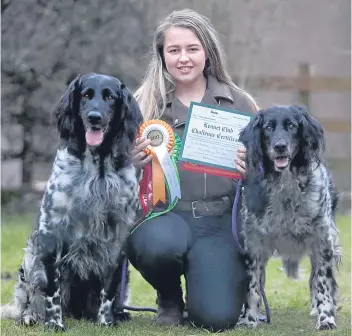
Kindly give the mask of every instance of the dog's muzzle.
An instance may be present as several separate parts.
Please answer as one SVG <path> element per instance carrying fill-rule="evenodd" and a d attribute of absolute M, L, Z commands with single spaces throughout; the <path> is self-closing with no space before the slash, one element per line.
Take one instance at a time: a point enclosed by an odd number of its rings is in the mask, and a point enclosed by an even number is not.
<path fill-rule="evenodd" d="M 92 111 L 88 113 L 87 118 L 89 123 L 94 126 L 97 125 L 101 125 L 102 118 L 100 113 L 96 111 Z"/>
<path fill-rule="evenodd" d="M 98 146 L 103 142 L 104 136 L 104 128 L 102 124 L 103 120 L 101 113 L 97 111 L 90 111 L 87 115 L 86 134 L 85 136 L 87 144 L 90 146 Z"/>
<path fill-rule="evenodd" d="M 289 150 L 287 144 L 283 141 L 281 140 L 274 142 L 272 148 L 273 160 L 275 167 L 275 169 L 279 171 L 283 170 L 289 166 L 290 160 Z"/>

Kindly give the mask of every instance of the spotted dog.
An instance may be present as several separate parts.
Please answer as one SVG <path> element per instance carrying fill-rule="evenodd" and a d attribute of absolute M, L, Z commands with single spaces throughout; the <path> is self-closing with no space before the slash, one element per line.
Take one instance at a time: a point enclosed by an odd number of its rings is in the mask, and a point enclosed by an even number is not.
<path fill-rule="evenodd" d="M 29 238 L 22 265 L 20 269 L 13 302 L 2 308 L 2 316 L 15 318 L 24 325 L 32 325 L 42 320 L 48 330 L 65 330 L 63 316 L 71 316 L 75 318 L 86 318 L 105 326 L 117 324 L 118 320 L 129 318 L 120 305 L 120 292 L 123 254 L 122 249 L 130 230 L 134 224 L 139 204 L 139 184 L 140 174 L 131 163 L 131 149 L 142 119 L 140 110 L 130 91 L 117 78 L 94 73 L 74 78 L 54 109 L 60 141 L 50 177 L 42 201 L 37 226 Z"/>
<path fill-rule="evenodd" d="M 336 327 L 335 318 L 336 314 L 337 286 L 334 273 L 334 269 L 341 257 L 337 228 L 335 224 L 335 214 L 338 201 L 338 196 L 330 174 L 323 162 L 322 156 L 325 146 L 324 131 L 321 125 L 309 115 L 303 106 L 273 106 L 267 109 L 259 111 L 241 133 L 239 139 L 247 149 L 246 163 L 247 175 L 244 181 L 242 216 L 243 220 L 242 234 L 244 241 L 249 280 L 247 298 L 239 324 L 243 324 L 256 327 L 260 298 L 260 287 L 265 285 L 265 266 L 275 250 L 282 259 L 284 268 L 288 277 L 297 278 L 300 260 L 307 254 L 310 258 L 312 268 L 309 281 L 312 308 L 311 315 L 317 315 L 316 329 L 332 329 Z"/>

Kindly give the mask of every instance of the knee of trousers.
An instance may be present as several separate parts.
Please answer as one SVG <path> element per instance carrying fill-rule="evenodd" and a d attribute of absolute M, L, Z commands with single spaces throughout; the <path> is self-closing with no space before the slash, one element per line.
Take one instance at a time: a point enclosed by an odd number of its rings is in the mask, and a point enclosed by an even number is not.
<path fill-rule="evenodd" d="M 246 276 L 245 278 L 239 280 L 237 284 L 234 284 L 234 290 L 229 293 L 228 300 L 218 301 L 209 299 L 209 304 L 199 303 L 198 300 L 188 303 L 188 315 L 189 321 L 193 323 L 196 327 L 208 329 L 209 331 L 216 332 L 223 331 L 235 327 L 239 319 L 242 307 L 246 299 L 248 280 Z"/>
<path fill-rule="evenodd" d="M 126 246 L 127 255 L 133 265 L 138 269 L 147 267 L 148 269 L 157 271 L 157 269 L 161 267 L 164 269 L 178 269 L 183 266 L 183 259 L 188 249 L 187 242 L 185 241 L 175 239 L 172 235 L 157 235 L 150 237 L 133 237 L 133 235 L 129 237 Z"/>
<path fill-rule="evenodd" d="M 218 332 L 227 330 L 232 328 L 236 326 L 240 313 L 242 307 L 242 303 L 240 303 L 238 309 L 234 310 L 229 310 L 225 311 L 222 309 L 215 309 L 215 307 L 204 307 L 200 310 L 196 312 L 192 311 L 188 311 L 188 317 L 189 321 L 193 323 L 196 327 L 200 328 L 204 328 L 212 332 Z"/>

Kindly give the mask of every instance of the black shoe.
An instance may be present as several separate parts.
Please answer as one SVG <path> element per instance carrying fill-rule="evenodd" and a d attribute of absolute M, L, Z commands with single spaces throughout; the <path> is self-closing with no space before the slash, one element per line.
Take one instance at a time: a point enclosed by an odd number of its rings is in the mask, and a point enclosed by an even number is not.
<path fill-rule="evenodd" d="M 158 291 L 157 305 L 158 304 L 157 314 L 155 319 L 155 323 L 159 325 L 165 325 L 169 326 L 176 325 L 183 325 L 184 321 L 183 314 L 184 307 L 184 303 L 182 299 L 172 300 L 168 299 L 168 300 L 162 298 Z"/>

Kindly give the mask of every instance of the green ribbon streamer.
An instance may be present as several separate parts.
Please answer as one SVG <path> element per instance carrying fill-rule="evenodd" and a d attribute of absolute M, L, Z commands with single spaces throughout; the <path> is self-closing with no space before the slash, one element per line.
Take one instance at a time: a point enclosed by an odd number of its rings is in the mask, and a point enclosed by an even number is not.
<path fill-rule="evenodd" d="M 180 184 L 180 178 L 176 162 L 178 161 L 179 153 L 180 155 L 181 140 L 178 134 L 174 133 L 175 140 L 175 144 L 170 152 L 170 157 L 176 171 L 178 181 Z M 159 212 L 154 212 L 152 211 L 146 215 L 146 216 L 131 232 L 131 234 L 143 223 L 150 219 L 164 214 L 168 212 L 173 209 L 176 204 L 178 200 L 177 196 L 172 203 L 169 202 L 168 208 L 164 210 Z M 169 201 L 171 198 L 169 187 L 166 179 L 165 178 L 165 183 L 167 191 Z"/>

